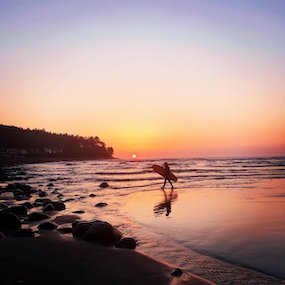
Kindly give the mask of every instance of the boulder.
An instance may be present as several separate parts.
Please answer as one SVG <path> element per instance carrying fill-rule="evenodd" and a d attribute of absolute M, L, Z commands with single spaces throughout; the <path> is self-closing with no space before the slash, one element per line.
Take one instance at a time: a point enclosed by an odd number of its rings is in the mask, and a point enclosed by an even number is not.
<path fill-rule="evenodd" d="M 51 202 L 52 201 L 48 198 L 38 198 L 35 200 L 35 204 L 39 204 L 37 205 L 42 206 L 46 204 Z"/>
<path fill-rule="evenodd" d="M 3 209 L 8 208 L 8 206 L 6 204 L 2 203 L 0 203 L 0 210 Z"/>
<path fill-rule="evenodd" d="M 0 213 L 0 229 L 5 229 L 10 230 L 17 229 L 21 228 L 21 223 L 17 216 L 15 214 L 11 213 L 6 210 L 1 210 Z"/>
<path fill-rule="evenodd" d="M 43 208 L 43 210 L 44 212 L 49 211 L 54 211 L 55 210 L 54 206 L 50 203 L 46 204 Z"/>
<path fill-rule="evenodd" d="M 20 204 L 26 207 L 28 209 L 34 208 L 33 207 L 33 205 L 29 202 L 25 202 L 22 204 Z"/>
<path fill-rule="evenodd" d="M 40 197 L 44 197 L 48 196 L 47 192 L 40 190 L 39 189 L 38 196 Z"/>
<path fill-rule="evenodd" d="M 51 200 L 50 205 L 51 203 L 56 211 L 60 211 L 65 210 L 66 207 L 64 203 L 59 201 L 52 201 Z"/>
<path fill-rule="evenodd" d="M 80 219 L 81 218 L 77 215 L 60 215 L 62 216 L 57 216 L 53 221 L 58 224 L 63 224 L 72 223 L 76 220 Z"/>
<path fill-rule="evenodd" d="M 25 184 L 19 183 L 11 183 L 13 184 L 8 184 L 6 187 L 6 189 L 11 190 L 19 189 L 25 192 L 25 193 L 30 191 L 33 188 L 30 186 Z"/>
<path fill-rule="evenodd" d="M 29 222 L 33 222 L 42 220 L 50 218 L 51 217 L 47 215 L 42 213 L 36 212 L 32 212 L 34 213 L 29 214 L 26 219 Z"/>
<path fill-rule="evenodd" d="M 82 238 L 85 233 L 91 226 L 93 222 L 83 221 L 82 222 L 75 220 L 72 224 L 72 233 L 75 238 Z"/>
<path fill-rule="evenodd" d="M 104 246 L 112 246 L 118 243 L 119 240 L 121 239 L 122 235 L 119 230 L 114 227 L 110 224 L 106 222 L 97 220 L 91 223 L 91 225 L 84 234 L 83 236 L 83 240 L 94 242 L 100 244 Z"/>
<path fill-rule="evenodd" d="M 122 238 L 115 246 L 118 248 L 136 249 L 134 248 L 136 248 L 137 242 L 134 238 L 128 237 L 124 237 L 126 238 Z"/>
<path fill-rule="evenodd" d="M 96 204 L 95 207 L 104 207 L 108 205 L 108 204 L 104 202 L 100 202 Z"/>
<path fill-rule="evenodd" d="M 34 237 L 34 231 L 33 233 L 32 229 L 21 229 L 17 230 L 10 235 L 13 237 Z"/>
<path fill-rule="evenodd" d="M 72 223 L 72 227 L 75 227 L 78 223 L 83 222 L 89 222 L 85 220 L 76 219 L 78 220 L 76 220 L 73 222 Z"/>
<path fill-rule="evenodd" d="M 18 206 L 14 206 L 10 207 L 7 209 L 5 210 L 16 215 L 27 215 L 27 209 L 24 205 L 20 205 Z"/>
<path fill-rule="evenodd" d="M 180 276 L 184 273 L 183 272 L 180 268 L 176 268 L 171 274 L 173 276 L 178 277 L 176 276 Z"/>
<path fill-rule="evenodd" d="M 48 182 L 47 187 L 53 187 L 55 185 L 53 183 L 49 183 Z"/>
<path fill-rule="evenodd" d="M 91 197 L 96 197 L 96 194 L 92 193 L 88 196 Z"/>
<path fill-rule="evenodd" d="M 20 196 L 21 195 L 25 195 L 25 192 L 22 190 L 17 189 L 13 191 L 14 197 Z"/>
<path fill-rule="evenodd" d="M 57 224 L 50 222 L 43 222 L 45 223 L 40 223 L 42 224 L 38 225 L 38 229 L 41 230 L 53 230 L 57 228 L 58 226 Z"/>
<path fill-rule="evenodd" d="M 16 198 L 17 202 L 18 201 L 28 200 L 32 197 L 30 196 L 23 195 L 20 195 L 16 196 Z"/>
<path fill-rule="evenodd" d="M 72 233 L 72 227 L 64 225 L 60 225 L 57 229 L 59 232 L 63 234 L 67 234 Z"/>
<path fill-rule="evenodd" d="M 103 182 L 98 186 L 101 188 L 105 188 L 109 187 L 109 184 L 107 182 Z"/>

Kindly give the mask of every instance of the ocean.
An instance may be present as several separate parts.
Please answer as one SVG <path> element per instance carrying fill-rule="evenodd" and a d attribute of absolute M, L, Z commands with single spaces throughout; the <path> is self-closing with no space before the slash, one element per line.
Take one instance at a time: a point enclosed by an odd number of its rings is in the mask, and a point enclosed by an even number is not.
<path fill-rule="evenodd" d="M 196 252 L 235 264 L 255 269 L 262 272 L 285 278 L 285 157 L 272 157 L 274 158 L 182 159 L 167 159 L 172 172 L 179 178 L 172 192 L 168 184 L 163 192 L 161 188 L 163 181 L 162 177 L 152 171 L 152 164 L 163 165 L 164 160 L 105 160 L 71 161 L 32 164 L 10 167 L 9 172 L 16 183 L 20 181 L 39 189 L 47 191 L 50 196 L 64 201 L 68 211 L 83 210 L 82 219 L 100 219 L 105 220 L 116 226 L 127 236 L 135 237 L 138 241 L 138 249 L 156 258 L 162 259 L 188 270 L 193 269 L 192 261 Z M 101 182 L 107 182 L 110 186 L 102 190 L 99 186 Z M 106 207 L 99 208 L 94 205 L 100 202 L 108 203 Z M 90 198 L 90 194 L 97 195 Z"/>

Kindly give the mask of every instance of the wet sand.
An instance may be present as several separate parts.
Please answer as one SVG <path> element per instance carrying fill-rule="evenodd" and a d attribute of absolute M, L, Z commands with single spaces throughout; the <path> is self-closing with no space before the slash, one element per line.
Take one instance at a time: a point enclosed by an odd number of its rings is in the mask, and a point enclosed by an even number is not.
<path fill-rule="evenodd" d="M 209 285 L 214 284 L 191 274 L 184 274 L 180 277 L 175 277 L 171 276 L 171 272 L 176 268 L 172 265 L 160 262 L 138 252 L 126 249 L 109 248 L 82 241 L 76 241 L 71 238 L 62 236 L 53 231 L 37 238 L 5 238 L 0 241 L 1 254 L 0 265 L 1 270 L 0 283 L 4 285 L 15 284 L 43 285 L 48 284 L 96 284 L 107 285 L 120 284 L 131 285 L 135 284 L 140 285 L 174 284 L 203 285 Z"/>
<path fill-rule="evenodd" d="M 128 214 L 144 226 L 161 234 L 165 241 L 161 241 L 161 250 L 157 251 L 152 250 L 154 255 L 167 260 L 171 258 L 171 262 L 183 266 L 190 271 L 202 276 L 219 284 L 281 284 L 281 279 L 284 274 L 284 227 L 284 198 L 278 195 L 284 190 L 281 188 L 275 192 L 269 187 L 267 191 L 239 189 L 191 189 L 175 191 L 165 191 L 166 196 L 163 195 L 163 191 L 153 191 L 147 195 L 143 193 L 136 193 L 129 195 L 125 210 Z M 149 252 L 147 246 L 142 245 L 142 250 Z M 281 278 L 270 277 L 270 275 L 280 276 Z M 225 262 L 229 260 L 232 264 Z M 175 251 L 170 250 L 175 247 Z M 245 278 L 247 282 L 243 283 Z"/>

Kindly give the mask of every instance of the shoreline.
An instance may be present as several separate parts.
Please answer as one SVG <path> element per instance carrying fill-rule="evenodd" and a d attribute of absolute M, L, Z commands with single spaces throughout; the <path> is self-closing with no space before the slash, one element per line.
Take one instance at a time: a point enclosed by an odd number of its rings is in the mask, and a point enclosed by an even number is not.
<path fill-rule="evenodd" d="M 44 163 L 55 162 L 76 161 L 90 161 L 95 160 L 93 161 L 108 160 L 113 160 L 118 159 L 113 157 L 111 158 L 94 158 L 74 157 L 70 157 L 66 158 L 62 157 L 13 157 L 5 158 L 1 157 L 0 160 L 0 167 L 6 167 L 19 165 L 28 164 Z"/>

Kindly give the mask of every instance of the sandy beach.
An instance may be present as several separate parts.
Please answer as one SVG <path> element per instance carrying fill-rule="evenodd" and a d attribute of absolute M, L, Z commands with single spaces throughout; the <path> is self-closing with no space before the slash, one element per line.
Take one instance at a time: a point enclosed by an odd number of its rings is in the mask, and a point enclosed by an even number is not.
<path fill-rule="evenodd" d="M 51 236 L 50 234 L 39 238 L 7 238 L 0 241 L 1 253 L 1 275 L 0 280 L 1 284 L 94 284 L 154 284 L 187 284 L 191 285 L 214 284 L 206 281 L 194 275 L 186 274 L 180 277 L 174 277 L 169 274 L 174 271 L 175 267 L 165 263 L 162 263 L 138 252 L 126 249 L 118 249 L 102 247 L 91 243 L 75 241 L 70 238 L 63 238 L 55 233 Z"/>
<path fill-rule="evenodd" d="M 146 176 L 150 174 L 139 169 L 135 173 L 142 173 L 132 182 L 133 188 L 126 187 L 124 178 L 127 172 L 131 178 L 128 163 L 123 173 L 121 161 L 99 161 L 77 162 L 73 161 L 17 166 L 6 169 L 5 174 L 10 180 L 1 182 L 1 196 L 0 224 L 5 237 L 0 239 L 1 258 L 0 263 L 1 272 L 0 283 L 5 285 L 16 284 L 140 284 L 177 284 L 219 284 L 223 285 L 238 284 L 260 285 L 285 284 L 284 280 L 238 264 L 231 263 L 199 251 L 192 250 L 199 234 L 196 224 L 210 242 L 202 245 L 205 250 L 209 245 L 209 252 L 223 248 L 218 246 L 219 240 L 224 237 L 224 250 L 231 253 L 234 239 L 229 232 L 237 228 L 242 231 L 240 212 L 246 217 L 250 204 L 250 215 L 257 217 L 260 208 L 264 203 L 281 206 L 283 189 L 279 183 L 277 188 L 270 182 L 264 189 L 261 196 L 256 191 L 244 192 L 239 188 L 228 191 L 222 188 L 193 190 L 183 188 L 175 190 L 170 198 L 170 190 L 166 191 L 165 202 L 162 189 L 158 191 L 155 183 L 147 184 L 147 193 L 136 184 L 146 180 Z M 111 242 L 107 247 L 102 245 L 106 236 L 98 242 L 93 234 L 85 239 L 86 232 L 77 235 L 78 224 L 84 227 L 88 224 L 87 233 L 91 226 L 91 222 L 98 219 L 109 222 L 116 233 L 120 231 L 119 239 L 129 237 L 136 241 L 136 249 L 114 247 L 117 241 Z M 33 237 L 13 237 L 15 229 L 4 230 L 5 221 L 1 215 L 5 211 L 16 213 L 21 229 L 30 229 Z M 110 169 L 120 167 L 112 174 L 106 172 L 109 177 L 113 177 L 106 188 L 101 188 L 99 182 L 108 179 L 99 179 L 89 183 L 87 177 L 105 175 L 104 169 Z M 192 233 L 187 241 L 194 243 L 189 247 L 176 241 L 187 237 L 188 233 Z M 38 225 L 50 222 L 55 227 L 48 230 L 39 229 Z M 211 235 L 212 227 L 228 230 L 218 235 Z M 226 213 L 219 203 L 226 198 L 229 206 Z M 276 225 L 280 225 L 280 229 L 275 226 L 275 236 L 280 235 L 282 228 L 280 221 L 276 219 Z M 274 213 L 280 208 L 275 207 L 271 220 L 266 223 L 271 231 L 270 222 L 274 222 Z M 34 221 L 35 213 L 49 215 Z M 245 219 L 244 227 L 255 225 L 253 221 Z M 171 275 L 177 268 L 182 269 L 175 276 Z M 211 249 L 213 237 L 217 240 L 213 249 Z M 261 237 L 257 231 L 257 236 L 252 236 L 253 241 Z M 248 248 L 248 252 L 240 251 L 249 254 L 252 248 Z M 147 167 L 141 163 L 137 167 Z M 107 244 L 111 240 L 107 236 Z M 46 209 L 53 206 L 52 210 Z"/>

